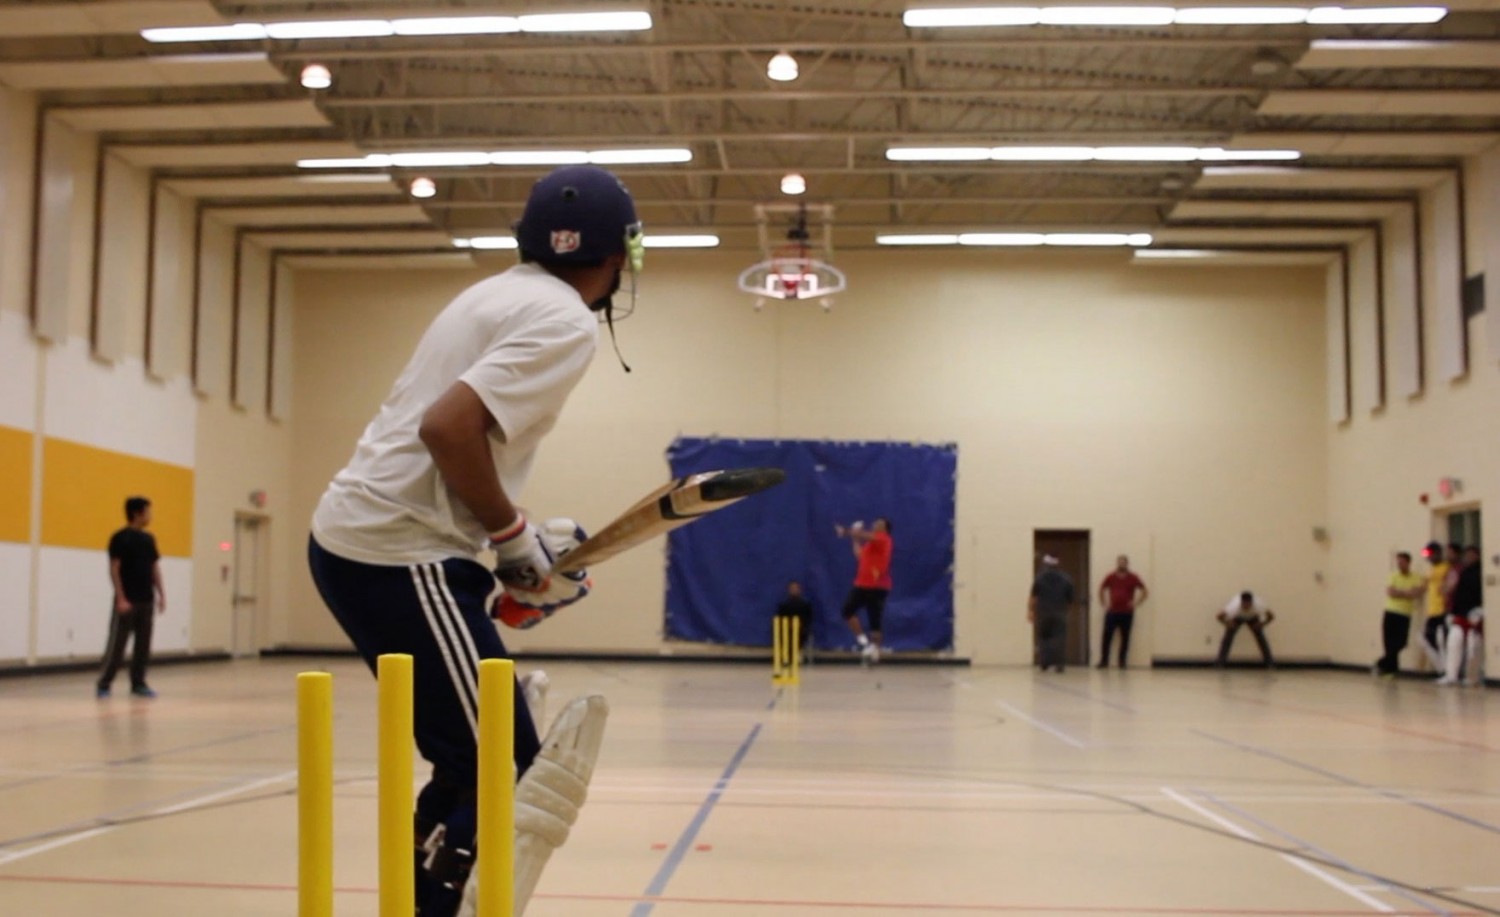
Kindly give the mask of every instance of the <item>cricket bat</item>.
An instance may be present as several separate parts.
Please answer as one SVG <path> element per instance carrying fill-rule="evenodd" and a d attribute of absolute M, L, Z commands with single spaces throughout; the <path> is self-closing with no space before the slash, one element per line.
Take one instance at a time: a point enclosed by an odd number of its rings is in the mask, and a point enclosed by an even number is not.
<path fill-rule="evenodd" d="M 713 512 L 780 483 L 785 479 L 785 471 L 772 466 L 702 472 L 676 479 L 644 496 L 603 528 L 560 559 L 553 569 L 553 573 L 569 573 L 592 566 Z M 497 604 L 495 616 L 510 626 L 523 629 L 534 625 L 546 617 L 546 613 L 521 605 L 505 594 Z"/>

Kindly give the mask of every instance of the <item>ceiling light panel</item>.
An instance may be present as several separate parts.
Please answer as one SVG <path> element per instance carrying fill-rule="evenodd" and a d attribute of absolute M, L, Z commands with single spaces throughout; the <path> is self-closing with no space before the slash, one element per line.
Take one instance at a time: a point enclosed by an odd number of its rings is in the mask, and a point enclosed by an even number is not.
<path fill-rule="evenodd" d="M 1447 8 L 1439 6 L 1403 7 L 1278 7 L 1256 6 L 1234 7 L 1094 6 L 996 6 L 910 9 L 903 14 L 903 24 L 909 28 L 1064 26 L 1087 26 L 1246 25 L 1288 24 L 1340 25 L 1347 24 L 1425 24 L 1437 22 L 1446 16 Z"/>
<path fill-rule="evenodd" d="M 268 23 L 238 23 L 226 26 L 151 28 L 140 30 L 141 37 L 153 43 L 320 39 L 489 34 L 524 32 L 601 32 L 650 30 L 653 24 L 650 13 L 642 11 L 492 16 L 416 17 L 393 19 L 299 20 Z"/>

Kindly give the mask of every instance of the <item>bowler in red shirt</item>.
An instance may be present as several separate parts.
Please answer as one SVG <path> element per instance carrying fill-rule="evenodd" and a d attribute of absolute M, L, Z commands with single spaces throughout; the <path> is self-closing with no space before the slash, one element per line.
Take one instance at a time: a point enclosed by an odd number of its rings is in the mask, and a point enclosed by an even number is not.
<path fill-rule="evenodd" d="M 1120 555 L 1117 559 L 1117 568 L 1102 580 L 1099 595 L 1105 610 L 1101 658 L 1096 668 L 1107 669 L 1113 634 L 1118 630 L 1121 636 L 1118 659 L 1120 668 L 1125 668 L 1134 614 L 1137 607 L 1147 599 L 1149 593 L 1145 584 L 1130 568 L 1127 555 Z"/>
<path fill-rule="evenodd" d="M 891 536 L 892 527 L 888 519 L 882 517 L 875 520 L 870 531 L 857 522 L 849 527 L 834 526 L 839 537 L 850 537 L 858 564 L 853 586 L 842 608 L 842 615 L 855 636 L 864 662 L 879 662 L 883 612 L 892 583 L 890 570 L 893 548 Z M 866 612 L 869 624 L 867 636 L 858 616 L 861 609 Z"/>

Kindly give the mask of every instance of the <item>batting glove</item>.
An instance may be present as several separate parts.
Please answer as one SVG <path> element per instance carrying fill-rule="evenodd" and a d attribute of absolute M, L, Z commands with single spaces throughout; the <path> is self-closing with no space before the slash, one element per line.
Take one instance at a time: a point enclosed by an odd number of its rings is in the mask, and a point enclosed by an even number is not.
<path fill-rule="evenodd" d="M 553 574 L 552 569 L 556 562 L 587 539 L 584 531 L 573 519 L 557 518 L 545 521 L 540 530 L 521 519 L 509 529 L 492 537 L 492 545 L 497 556 L 496 575 L 506 590 L 493 609 L 493 616 L 509 626 L 522 629 L 534 626 L 561 608 L 574 603 L 587 595 L 592 585 L 586 569 Z"/>

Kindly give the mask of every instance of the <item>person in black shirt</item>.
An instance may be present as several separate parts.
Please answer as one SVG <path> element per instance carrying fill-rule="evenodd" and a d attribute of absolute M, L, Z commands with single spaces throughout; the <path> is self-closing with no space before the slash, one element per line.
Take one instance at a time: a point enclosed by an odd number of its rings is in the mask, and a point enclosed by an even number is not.
<path fill-rule="evenodd" d="M 1446 670 L 1436 683 L 1446 685 L 1458 684 L 1464 675 L 1471 684 L 1483 685 L 1483 590 L 1481 554 L 1478 547 L 1471 545 L 1463 550 L 1462 563 L 1450 599 L 1446 648 Z"/>
<path fill-rule="evenodd" d="M 154 536 L 146 531 L 151 521 L 151 504 L 147 498 L 136 496 L 125 500 L 125 513 L 129 524 L 115 533 L 109 541 L 110 574 L 113 585 L 113 611 L 103 666 L 96 688 L 98 698 L 108 698 L 116 674 L 123 658 L 126 641 L 133 636 L 133 650 L 130 672 L 132 696 L 150 698 L 157 696 L 146 681 L 154 614 L 165 610 L 165 597 L 159 567 L 159 554 Z"/>
<path fill-rule="evenodd" d="M 799 620 L 799 648 L 802 654 L 802 662 L 810 662 L 810 655 L 807 650 L 810 642 L 813 614 L 813 607 L 803 593 L 800 583 L 794 580 L 788 583 L 787 593 L 778 605 L 775 613 L 776 617 L 791 617 Z"/>
<path fill-rule="evenodd" d="M 1059 673 L 1063 672 L 1066 647 L 1067 613 L 1075 598 L 1075 588 L 1072 580 L 1058 569 L 1059 559 L 1050 555 L 1043 555 L 1041 569 L 1031 588 L 1028 604 L 1028 619 L 1035 627 L 1036 661 L 1043 673 L 1052 667 Z"/>

